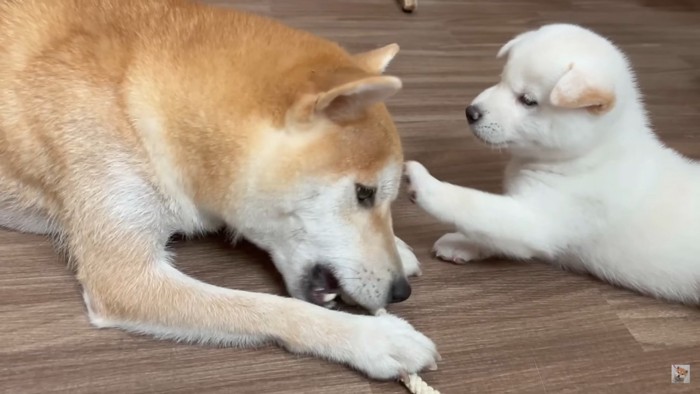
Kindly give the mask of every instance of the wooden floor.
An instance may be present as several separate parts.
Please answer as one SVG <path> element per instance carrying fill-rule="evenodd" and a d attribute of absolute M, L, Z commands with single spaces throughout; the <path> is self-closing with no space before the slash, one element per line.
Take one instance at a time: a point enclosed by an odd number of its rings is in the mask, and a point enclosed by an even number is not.
<path fill-rule="evenodd" d="M 407 158 L 421 160 L 438 178 L 489 191 L 498 191 L 505 157 L 478 144 L 468 131 L 463 108 L 480 91 L 497 80 L 502 63 L 494 58 L 499 46 L 516 33 L 548 21 L 581 22 L 612 38 L 627 52 L 636 67 L 654 125 L 664 140 L 687 155 L 700 159 L 700 4 L 697 0 L 420 0 L 416 14 L 403 14 L 392 0 L 237 0 L 211 2 L 262 13 L 335 40 L 352 50 L 364 50 L 397 41 L 403 49 L 389 72 L 403 78 L 405 89 L 389 102 L 404 141 Z M 443 356 L 439 371 L 424 373 L 424 378 L 444 393 L 629 393 L 700 392 L 700 310 L 656 301 L 538 263 L 493 262 L 458 267 L 433 260 L 428 252 L 433 242 L 447 229 L 435 224 L 402 197 L 395 207 L 395 231 L 415 248 L 424 265 L 424 276 L 413 281 L 414 295 L 406 302 L 390 308 L 435 340 Z M 217 393 L 404 393 L 399 384 L 371 382 L 345 367 L 306 357 L 295 357 L 276 348 L 252 350 L 218 349 L 159 341 L 114 330 L 96 330 L 88 324 L 78 285 L 45 238 L 0 231 L 0 392 L 11 393 Z M 221 239 L 214 237 L 202 240 L 175 242 L 179 266 L 188 273 L 221 286 L 284 294 L 282 283 L 264 254 L 247 245 L 232 249 Z M 691 364 L 691 385 L 671 385 L 671 363 Z"/>

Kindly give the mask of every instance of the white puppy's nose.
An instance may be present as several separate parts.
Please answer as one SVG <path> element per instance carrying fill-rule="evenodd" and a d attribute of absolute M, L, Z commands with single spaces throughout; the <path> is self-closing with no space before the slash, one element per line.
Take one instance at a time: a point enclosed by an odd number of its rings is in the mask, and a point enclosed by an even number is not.
<path fill-rule="evenodd" d="M 465 109 L 467 119 L 469 124 L 472 124 L 478 121 L 482 116 L 482 114 L 479 108 L 475 105 L 470 105 Z"/>

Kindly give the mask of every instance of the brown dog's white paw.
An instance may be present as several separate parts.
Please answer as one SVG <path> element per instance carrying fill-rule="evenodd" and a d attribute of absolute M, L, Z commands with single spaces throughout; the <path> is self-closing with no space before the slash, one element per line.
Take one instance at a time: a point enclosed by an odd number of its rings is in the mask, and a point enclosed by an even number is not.
<path fill-rule="evenodd" d="M 382 380 L 395 379 L 405 374 L 417 373 L 425 369 L 435 368 L 440 356 L 433 341 L 417 330 L 404 320 L 392 315 L 387 314 L 379 316 L 362 316 L 357 318 L 363 322 L 357 328 L 352 337 L 346 339 L 346 343 L 351 346 L 349 364 L 373 378 Z"/>
<path fill-rule="evenodd" d="M 402 240 L 397 237 L 395 237 L 397 247 L 405 275 L 410 277 L 415 276 L 421 276 L 422 274 L 419 261 L 415 255 L 412 248 Z"/>

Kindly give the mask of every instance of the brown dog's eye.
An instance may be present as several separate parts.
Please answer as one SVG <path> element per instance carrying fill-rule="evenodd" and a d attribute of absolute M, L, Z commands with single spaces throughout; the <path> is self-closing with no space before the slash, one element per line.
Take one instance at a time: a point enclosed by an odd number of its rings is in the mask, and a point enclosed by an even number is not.
<path fill-rule="evenodd" d="M 364 207 L 372 207 L 374 204 L 376 189 L 377 188 L 365 186 L 360 184 L 356 184 L 356 194 L 357 200 L 360 205 Z"/>

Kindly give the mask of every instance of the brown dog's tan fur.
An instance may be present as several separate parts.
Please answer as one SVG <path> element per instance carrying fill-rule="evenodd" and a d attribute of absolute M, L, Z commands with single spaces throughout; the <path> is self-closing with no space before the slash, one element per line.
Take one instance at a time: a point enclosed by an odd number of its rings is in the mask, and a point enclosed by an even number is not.
<path fill-rule="evenodd" d="M 373 328 L 361 335 L 356 330 L 376 325 L 365 320 L 378 318 L 345 315 L 293 299 L 217 288 L 184 276 L 169 265 L 165 245 L 172 232 L 196 233 L 235 224 L 253 197 L 246 193 L 254 176 L 258 192 L 283 193 L 300 177 L 337 178 L 350 174 L 368 182 L 388 163 L 402 163 L 400 140 L 382 100 L 400 88 L 397 78 L 380 76 L 386 57 L 393 57 L 399 47 L 393 46 L 353 57 L 331 42 L 256 16 L 175 0 L 25 0 L 0 3 L 0 218 L 6 226 L 31 232 L 56 234 L 69 255 L 83 288 L 92 322 L 99 326 L 118 326 L 181 339 L 242 343 L 273 340 L 293 351 L 310 353 L 347 363 L 377 378 L 395 377 L 397 368 L 377 369 L 376 365 L 362 364 L 358 348 L 349 346 L 347 338 L 376 332 Z M 372 212 L 373 233 L 381 232 L 381 249 L 397 260 L 388 203 Z M 399 363 L 401 369 L 411 373 L 435 361 L 433 355 Z M 360 85 L 372 87 L 381 97 L 341 96 Z M 197 215 L 187 211 L 190 201 Z M 406 359 L 416 356 L 408 348 Z"/>

